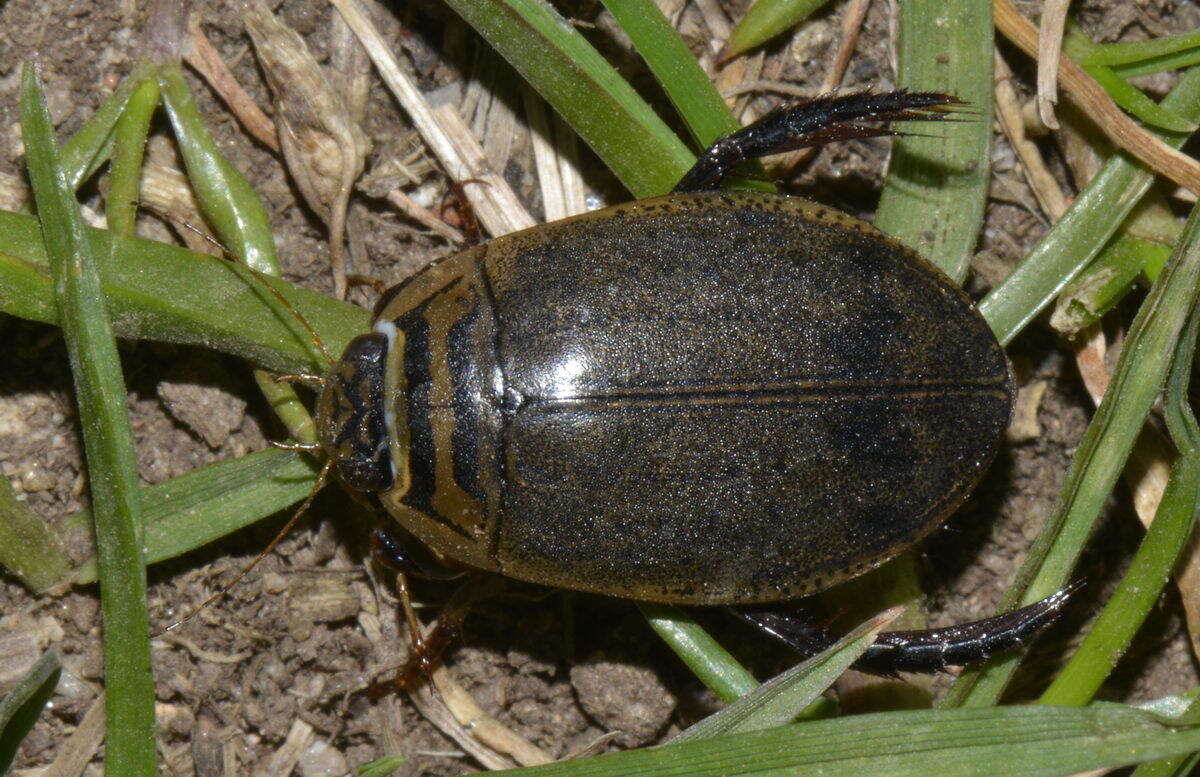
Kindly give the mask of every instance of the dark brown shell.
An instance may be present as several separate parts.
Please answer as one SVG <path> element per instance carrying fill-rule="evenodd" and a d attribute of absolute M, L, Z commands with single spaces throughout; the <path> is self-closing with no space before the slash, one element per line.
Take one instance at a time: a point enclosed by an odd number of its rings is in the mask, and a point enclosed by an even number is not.
<path fill-rule="evenodd" d="M 380 313 L 406 333 L 407 417 L 428 426 L 425 444 L 413 436 L 411 483 L 406 492 L 380 495 L 407 528 L 441 554 L 533 582 L 642 600 L 697 604 L 765 602 L 809 594 L 877 565 L 925 536 L 963 502 L 993 457 L 1010 412 L 1012 383 L 1006 356 L 962 290 L 914 253 L 847 215 L 797 198 L 758 194 L 681 194 L 636 202 L 503 237 L 437 264 L 397 291 Z M 438 359 L 452 361 L 443 403 L 435 402 Z"/>

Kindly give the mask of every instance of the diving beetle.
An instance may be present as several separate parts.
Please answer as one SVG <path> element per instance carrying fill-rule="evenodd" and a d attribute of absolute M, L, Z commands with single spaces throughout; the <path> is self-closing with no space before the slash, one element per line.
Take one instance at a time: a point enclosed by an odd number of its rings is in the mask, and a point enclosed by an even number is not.
<path fill-rule="evenodd" d="M 892 121 L 939 120 L 961 103 L 947 94 L 897 92 L 826 97 L 777 110 L 709 147 L 671 194 L 608 208 L 497 238 L 440 260 L 385 293 L 375 309 L 373 331 L 353 340 L 325 382 L 317 404 L 321 445 L 344 484 L 375 499 L 399 526 L 375 533 L 376 555 L 402 571 L 441 577 L 443 568 L 477 570 L 556 587 L 636 600 L 687 605 L 763 605 L 813 594 L 883 563 L 930 533 L 961 505 L 993 459 L 1009 417 L 1015 386 L 1005 354 L 967 295 L 920 255 L 845 213 L 793 196 L 715 189 L 739 163 L 770 154 L 842 139 L 893 135 Z M 1023 610 L 949 630 L 887 635 L 860 664 L 885 673 L 975 662 L 1025 641 L 1057 616 L 1069 595 L 1063 592 Z M 764 611 L 743 615 L 787 640 L 774 614 Z"/>

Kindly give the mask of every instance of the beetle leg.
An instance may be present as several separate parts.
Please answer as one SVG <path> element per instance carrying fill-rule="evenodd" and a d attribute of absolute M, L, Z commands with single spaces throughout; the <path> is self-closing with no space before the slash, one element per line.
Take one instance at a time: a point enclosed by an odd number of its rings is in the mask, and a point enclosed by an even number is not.
<path fill-rule="evenodd" d="M 460 632 L 466 616 L 473 604 L 488 593 L 481 587 L 483 576 L 476 576 L 475 580 L 459 587 L 441 609 L 436 622 L 430 630 L 423 633 L 413 611 L 406 576 L 399 572 L 400 597 L 412 639 L 412 651 L 405 663 L 392 681 L 373 684 L 368 691 L 372 699 L 377 700 L 390 692 L 413 689 L 420 681 L 429 679 L 441 655 Z"/>
<path fill-rule="evenodd" d="M 876 137 L 899 134 L 889 124 L 898 121 L 934 121 L 947 119 L 948 112 L 964 102 L 949 94 L 926 92 L 907 92 L 902 90 L 879 94 L 866 92 L 837 96 L 822 96 L 806 102 L 779 107 L 747 126 L 713 143 L 676 185 L 674 192 L 694 192 L 714 190 L 740 163 L 770 155 L 847 139 Z M 875 125 L 858 124 L 863 121 L 879 123 Z"/>
<path fill-rule="evenodd" d="M 949 666 L 968 666 L 982 663 L 997 654 L 1018 648 L 1035 638 L 1060 616 L 1072 594 L 1081 586 L 1077 583 L 1031 605 L 986 619 L 940 629 L 887 632 L 882 634 L 851 667 L 872 674 L 893 677 L 902 672 L 930 673 L 944 671 Z M 730 608 L 736 615 L 807 656 L 812 655 L 832 645 L 835 639 L 827 630 L 812 623 L 803 612 L 784 614 L 777 610 L 757 610 L 742 608 Z"/>
<path fill-rule="evenodd" d="M 377 527 L 371 534 L 372 555 L 379 562 L 397 572 L 398 593 L 411 639 L 412 652 L 405 666 L 392 683 L 372 685 L 371 696 L 377 698 L 393 689 L 402 690 L 413 686 L 419 678 L 427 678 L 438 658 L 458 631 L 469 607 L 469 601 L 464 593 L 469 587 L 462 586 L 443 608 L 435 626 L 429 634 L 424 634 L 414 610 L 408 580 L 410 575 L 439 580 L 450 580 L 463 575 L 461 571 L 451 570 L 439 565 L 430 553 L 418 542 L 405 543 L 389 532 Z"/>
<path fill-rule="evenodd" d="M 459 578 L 465 573 L 461 570 L 452 569 L 441 564 L 423 544 L 415 540 L 403 541 L 394 534 L 382 528 L 376 528 L 371 535 L 372 556 L 384 565 L 400 573 L 432 580 L 451 580 Z"/>

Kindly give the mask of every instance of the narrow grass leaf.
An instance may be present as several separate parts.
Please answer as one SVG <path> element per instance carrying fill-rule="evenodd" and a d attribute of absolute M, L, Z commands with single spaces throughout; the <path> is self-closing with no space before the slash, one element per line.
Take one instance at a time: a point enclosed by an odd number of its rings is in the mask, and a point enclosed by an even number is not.
<path fill-rule="evenodd" d="M 0 701 L 0 776 L 7 773 L 22 741 L 33 727 L 56 687 L 61 669 L 60 661 L 56 650 L 52 649 L 43 654 Z"/>
<path fill-rule="evenodd" d="M 1183 53 L 1200 49 L 1200 30 L 1189 33 L 1169 36 L 1161 36 L 1145 40 L 1102 44 L 1093 43 L 1087 53 L 1077 59 L 1082 66 L 1096 65 L 1109 66 L 1137 64 L 1164 56 Z"/>
<path fill-rule="evenodd" d="M 188 178 L 202 213 L 237 260 L 256 272 L 275 277 L 281 275 L 274 239 L 266 209 L 257 193 L 241 173 L 225 156 L 209 132 L 182 75 L 179 64 L 175 62 L 159 67 L 159 80 L 172 124 L 188 173 Z M 276 415 L 284 424 L 292 438 L 304 444 L 314 444 L 317 440 L 315 423 L 291 385 L 278 382 L 268 371 L 256 370 L 253 376 L 261 392 Z M 285 308 L 280 313 L 285 316 L 293 313 Z M 320 348 L 315 344 L 317 352 L 313 355 L 320 357 Z"/>
<path fill-rule="evenodd" d="M 696 676 L 724 702 L 732 702 L 760 685 L 752 674 L 747 670 L 703 629 L 689 613 L 670 605 L 647 603 L 638 603 L 639 608 L 651 627 L 672 649 Z"/>
<path fill-rule="evenodd" d="M 1072 658 L 1040 698 L 1042 704 L 1085 704 L 1091 700 L 1122 657 L 1167 584 L 1192 532 L 1200 498 L 1200 431 L 1190 405 L 1189 392 L 1200 317 L 1196 312 L 1197 286 L 1185 306 L 1191 311 L 1183 332 L 1176 342 L 1163 403 L 1168 428 L 1179 455 L 1173 465 L 1169 480 L 1154 518 L 1120 583 Z M 1199 239 L 1200 231 L 1190 233 L 1193 240 Z"/>
<path fill-rule="evenodd" d="M 740 129 L 741 125 L 700 65 L 692 55 L 683 40 L 652 0 L 604 0 L 607 8 L 628 35 L 688 128 L 697 149 L 703 150 L 720 138 Z M 747 177 L 733 177 L 724 184 L 733 188 L 775 191 L 776 187 L 765 179 L 765 173 L 758 162 L 747 162 L 745 168 Z"/>
<path fill-rule="evenodd" d="M 202 212 L 226 248 L 256 272 L 278 275 L 279 269 L 269 218 L 258 197 L 245 177 L 226 159 L 208 133 L 198 108 L 184 80 L 178 63 L 161 65 L 158 70 L 158 81 L 189 178 Z"/>
<path fill-rule="evenodd" d="M 982 226 L 990 172 L 993 88 L 992 71 L 993 28 L 989 3 L 978 0 L 949 0 L 943 3 L 906 3 L 900 4 L 897 87 L 917 91 L 936 91 L 952 94 L 968 103 L 972 113 L 951 121 L 908 129 L 917 134 L 895 138 L 887 176 L 876 213 L 875 225 L 923 255 L 959 284 L 963 281 Z"/>
<path fill-rule="evenodd" d="M 1159 716 L 1122 705 L 1097 704 L 1087 707 L 1050 707 L 1040 706 L 894 712 L 806 722 L 536 767 L 495 772 L 506 777 L 725 777 L 736 775 L 849 777 L 876 774 L 892 777 L 993 777 L 1045 777 L 1129 765 L 1200 749 L 1200 729 L 1163 721 Z"/>
<path fill-rule="evenodd" d="M 157 772 L 154 733 L 154 688 L 151 668 L 145 570 L 141 554 L 141 519 L 133 439 L 126 408 L 126 394 L 113 332 L 107 316 L 99 276 L 74 195 L 59 169 L 58 152 L 40 84 L 33 69 L 27 65 L 22 72 L 21 97 L 22 126 L 34 196 L 51 265 L 62 328 L 73 373 L 89 472 L 100 567 L 101 609 L 104 632 L 106 706 L 108 723 L 105 755 L 108 774 L 150 777 Z"/>
<path fill-rule="evenodd" d="M 605 6 L 627 34 L 687 126 L 698 149 L 703 149 L 721 137 L 739 129 L 740 125 L 707 75 L 693 56 L 682 39 L 652 0 L 603 0 Z"/>
<path fill-rule="evenodd" d="M 1054 705 L 1086 704 L 1092 699 L 1127 650 L 1138 630 L 1156 604 L 1192 531 L 1200 485 L 1200 454 L 1194 451 L 1176 460 L 1155 517 L 1119 585 L 1071 659 L 1039 699 L 1040 703 Z"/>
<path fill-rule="evenodd" d="M 552 105 L 637 198 L 669 191 L 695 161 L 692 153 L 601 55 L 546 0 L 445 0 Z"/>
<path fill-rule="evenodd" d="M 1013 607 L 1031 603 L 1064 586 L 1124 465 L 1129 452 L 1164 383 L 1170 364 L 1163 354 L 1173 354 L 1195 300 L 1200 276 L 1200 208 L 1194 208 L 1174 253 L 1142 305 L 1132 325 L 1108 389 L 1078 447 L 1053 514 L 1049 516 L 1001 606 Z M 997 703 L 1020 658 L 1008 655 L 979 670 L 965 670 L 947 696 L 946 703 L 976 706 Z"/>
<path fill-rule="evenodd" d="M 1153 183 L 1154 176 L 1124 154 L 1118 153 L 1112 157 L 1075 200 L 1067 212 L 1035 246 L 1016 269 L 980 302 L 979 308 L 1001 343 L 1007 344 L 1077 276 L 1105 246 Z M 1190 121 L 1200 121 L 1200 67 L 1188 72 L 1162 102 L 1164 107 Z M 1181 147 L 1186 135 L 1163 135 L 1163 140 L 1176 147 Z"/>
<path fill-rule="evenodd" d="M 814 702 L 870 647 L 876 637 L 902 610 L 895 608 L 862 624 L 826 650 L 806 660 L 746 694 L 728 706 L 691 726 L 670 741 L 680 742 L 738 732 L 759 730 L 792 722 Z"/>
<path fill-rule="evenodd" d="M 1135 769 L 1131 777 L 1189 777 L 1200 760 L 1200 751 L 1189 754 L 1182 754 L 1142 764 Z M 1179 702 L 1183 709 L 1163 717 L 1174 718 L 1177 723 L 1194 724 L 1200 721 L 1200 688 L 1194 688 L 1183 697 L 1169 697 L 1163 700 L 1153 701 L 1149 704 L 1139 706 L 1144 709 L 1157 712 L 1158 701 Z"/>
<path fill-rule="evenodd" d="M 280 372 L 314 371 L 325 366 L 314 358 L 310 338 L 290 313 L 283 312 L 255 281 L 244 276 L 245 269 L 233 263 L 154 241 L 114 238 L 106 230 L 85 230 L 99 264 L 102 286 L 116 331 L 121 337 L 206 346 Z M 22 318 L 53 324 L 59 324 L 45 251 L 37 221 L 32 217 L 0 211 L 0 311 Z M 340 352 L 353 337 L 369 329 L 370 313 L 361 308 L 276 279 L 263 278 L 305 316 L 331 351 Z M 115 252 L 110 245 L 111 240 L 121 243 Z M 119 255 L 119 263 L 109 257 Z"/>
<path fill-rule="evenodd" d="M 118 235 L 129 237 L 134 234 L 143 158 L 151 119 L 159 101 L 159 89 L 155 80 L 147 78 L 138 83 L 114 129 L 108 191 L 106 195 L 106 216 L 108 229 Z"/>
<path fill-rule="evenodd" d="M 1140 120 L 1157 128 L 1171 132 L 1190 133 L 1196 129 L 1196 124 L 1160 106 L 1135 87 L 1128 83 L 1109 68 L 1101 66 L 1092 66 L 1085 69 L 1105 90 L 1121 108 L 1130 113 Z"/>
<path fill-rule="evenodd" d="M 125 110 L 126 105 L 142 82 L 150 76 L 149 69 L 139 65 L 130 75 L 123 79 L 114 92 L 89 118 L 84 124 L 61 148 L 60 163 L 64 178 L 72 189 L 76 189 L 102 166 L 108 158 L 112 143 L 112 133 L 117 122 Z"/>
<path fill-rule="evenodd" d="M 405 762 L 404 758 L 397 756 L 386 756 L 377 760 L 359 767 L 356 773 L 356 777 L 391 777 Z"/>
<path fill-rule="evenodd" d="M 291 451 L 270 449 L 198 469 L 160 484 L 144 487 L 141 492 L 145 522 L 145 552 L 147 565 L 179 556 L 272 515 L 301 500 L 311 492 L 319 467 L 307 456 Z M 75 583 L 85 584 L 95 580 L 96 570 L 95 560 L 87 560 L 77 568 L 73 576 Z M 67 517 L 68 525 L 81 525 L 90 519 L 90 511 L 84 510 Z"/>
<path fill-rule="evenodd" d="M 42 518 L 17 497 L 8 479 L 0 475 L 0 564 L 35 593 L 40 593 L 57 584 L 65 581 L 65 576 L 70 567 L 69 560 Z"/>
<path fill-rule="evenodd" d="M 830 0 L 756 0 L 732 31 L 721 56 L 724 60 L 739 55 L 793 28 L 823 6 Z"/>
<path fill-rule="evenodd" d="M 1127 295 L 1146 267 L 1161 268 L 1171 251 L 1170 247 L 1161 243 L 1136 237 L 1126 233 L 1119 235 L 1109 242 L 1089 267 L 1066 287 L 1059 296 L 1050 321 L 1051 327 L 1064 335 L 1072 336 L 1095 323 Z"/>

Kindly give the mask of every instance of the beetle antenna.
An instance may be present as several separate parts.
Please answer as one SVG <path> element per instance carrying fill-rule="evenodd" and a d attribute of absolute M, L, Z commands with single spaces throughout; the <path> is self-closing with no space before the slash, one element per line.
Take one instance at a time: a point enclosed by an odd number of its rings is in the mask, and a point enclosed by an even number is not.
<path fill-rule="evenodd" d="M 313 345 L 320 353 L 328 365 L 332 366 L 336 363 L 328 351 L 322 339 L 304 315 L 298 311 L 282 293 L 266 281 L 260 274 L 242 263 L 218 240 L 203 230 L 186 221 L 146 203 L 139 201 L 139 205 L 156 216 L 182 229 L 186 229 L 220 250 L 224 258 L 240 268 L 247 270 L 250 277 L 275 298 L 303 327 L 310 337 Z"/>
<path fill-rule="evenodd" d="M 181 618 L 155 634 L 151 638 L 158 638 L 187 622 L 200 612 L 223 597 L 235 586 L 239 583 L 270 553 L 295 526 L 311 505 L 317 494 L 324 485 L 336 459 L 328 458 L 318 474 L 312 489 L 284 526 L 260 553 L 236 575 L 234 579 L 188 612 Z"/>

